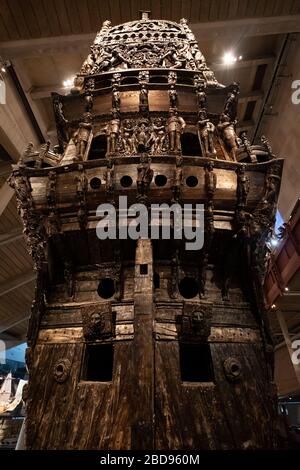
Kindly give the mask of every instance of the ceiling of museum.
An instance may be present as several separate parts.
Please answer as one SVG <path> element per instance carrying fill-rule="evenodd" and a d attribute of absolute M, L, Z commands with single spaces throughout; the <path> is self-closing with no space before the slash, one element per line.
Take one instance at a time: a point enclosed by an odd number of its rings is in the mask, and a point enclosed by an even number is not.
<path fill-rule="evenodd" d="M 139 18 L 139 9 L 150 10 L 153 18 L 171 19 L 178 22 L 181 17 L 186 17 L 189 21 L 208 63 L 215 72 L 219 81 L 227 84 L 233 81 L 239 81 L 241 89 L 240 102 L 238 113 L 239 130 L 247 130 L 250 138 L 255 134 L 261 118 L 261 114 L 269 88 L 273 81 L 274 73 L 287 38 L 287 34 L 294 31 L 293 19 L 300 11 L 299 1 L 284 1 L 210 0 L 198 2 L 186 1 L 142 1 L 52 0 L 42 1 L 0 0 L 0 56 L 11 61 L 33 108 L 38 110 L 40 125 L 44 134 L 47 133 L 53 143 L 55 142 L 55 130 L 51 99 L 51 90 L 64 94 L 70 91 L 63 87 L 63 83 L 78 72 L 96 33 L 105 19 L 111 19 L 113 25 Z M 242 59 L 230 66 L 225 66 L 222 62 L 223 54 L 229 50 Z"/>
<path fill-rule="evenodd" d="M 106 19 L 112 19 L 113 25 L 137 19 L 139 10 L 150 10 L 153 18 L 162 18 L 177 21 L 184 16 L 192 23 L 214 21 L 226 21 L 239 19 L 269 17 L 291 15 L 299 13 L 299 2 L 291 0 L 203 0 L 199 1 L 185 0 L 148 0 L 143 1 L 131 0 L 127 1 L 113 0 L 33 0 L 29 1 L 17 0 L 1 0 L 0 5 L 0 41 L 8 41 L 28 39 L 94 32 L 99 29 L 99 25 Z"/>
<path fill-rule="evenodd" d="M 104 19 L 110 19 L 113 25 L 137 19 L 141 10 L 151 10 L 151 18 L 178 20 L 183 17 L 187 18 L 208 64 L 214 71 L 219 82 L 226 84 L 236 81 L 240 83 L 241 92 L 238 112 L 239 130 L 246 129 L 250 138 L 263 133 L 263 120 L 272 114 L 272 96 L 277 93 L 289 72 L 286 56 L 291 43 L 300 30 L 300 2 L 296 0 L 204 0 L 200 1 L 176 0 L 146 1 L 92 0 L 0 0 L 0 60 L 10 61 L 13 66 L 45 138 L 50 138 L 54 145 L 56 137 L 51 100 L 51 91 L 67 94 L 70 90 L 64 87 L 63 82 L 74 76 L 79 70 L 89 51 L 90 46 Z M 33 290 L 32 265 L 21 234 L 21 224 L 17 215 L 15 199 L 13 197 L 0 218 L 0 334 L 5 331 L 15 337 L 24 337 Z M 0 177 L 0 189 L 7 174 L 7 154 L 0 130 Z M 223 64 L 222 58 L 226 51 L 232 51 L 240 60 L 229 66 Z"/>

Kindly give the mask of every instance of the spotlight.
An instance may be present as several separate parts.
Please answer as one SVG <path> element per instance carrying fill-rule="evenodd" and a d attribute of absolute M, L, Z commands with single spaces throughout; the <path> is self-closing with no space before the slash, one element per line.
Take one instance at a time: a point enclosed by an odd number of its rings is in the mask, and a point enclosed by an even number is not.
<path fill-rule="evenodd" d="M 63 81 L 63 86 L 66 87 L 72 87 L 73 85 L 74 78 L 70 78 Z"/>
<path fill-rule="evenodd" d="M 6 71 L 5 67 L 3 65 L 1 68 L 1 72 L 5 73 Z"/>
<path fill-rule="evenodd" d="M 223 63 L 226 65 L 231 65 L 237 61 L 237 58 L 230 50 L 223 55 Z"/>
<path fill-rule="evenodd" d="M 243 58 L 243 56 L 241 55 L 237 58 L 240 60 L 244 59 Z"/>
<path fill-rule="evenodd" d="M 286 292 L 289 291 L 289 287 L 285 287 L 284 289 Z"/>
<path fill-rule="evenodd" d="M 274 309 L 276 308 L 276 304 L 272 304 L 271 309 L 275 310 Z"/>

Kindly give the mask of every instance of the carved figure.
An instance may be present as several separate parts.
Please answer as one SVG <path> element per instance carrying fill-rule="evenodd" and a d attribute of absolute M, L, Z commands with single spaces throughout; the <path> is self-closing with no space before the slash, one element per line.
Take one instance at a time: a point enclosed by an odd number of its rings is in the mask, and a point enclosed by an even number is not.
<path fill-rule="evenodd" d="M 139 96 L 139 106 L 141 111 L 147 111 L 149 107 L 148 98 L 148 91 L 145 84 L 142 84 Z"/>
<path fill-rule="evenodd" d="M 199 111 L 205 109 L 207 105 L 207 100 L 205 91 L 206 85 L 204 80 L 200 79 L 201 80 L 197 81 L 195 87 L 196 85 L 197 102 L 199 110 Z"/>
<path fill-rule="evenodd" d="M 237 186 L 237 204 L 242 207 L 246 206 L 247 198 L 250 187 L 250 181 L 248 177 L 246 176 L 245 172 L 245 168 L 243 164 L 237 170 L 238 179 Z"/>
<path fill-rule="evenodd" d="M 214 167 L 213 162 L 210 161 L 206 164 L 205 169 L 205 187 L 206 191 L 209 201 L 211 201 L 212 200 L 216 189 L 217 181 L 217 177 L 215 173 L 214 172 Z"/>
<path fill-rule="evenodd" d="M 138 77 L 139 83 L 144 84 L 145 84 L 149 82 L 149 71 L 143 70 L 144 71 L 140 71 Z"/>
<path fill-rule="evenodd" d="M 168 75 L 168 83 L 171 85 L 175 85 L 177 80 L 177 73 L 174 71 L 170 71 Z"/>
<path fill-rule="evenodd" d="M 117 141 L 119 136 L 120 130 L 120 120 L 116 111 L 112 111 L 112 118 L 111 120 L 106 127 L 107 143 L 107 155 L 115 154 L 117 146 Z"/>
<path fill-rule="evenodd" d="M 120 110 L 120 94 L 117 86 L 115 85 L 114 84 L 112 91 L 112 108 L 118 111 Z"/>
<path fill-rule="evenodd" d="M 152 138 L 151 153 L 154 154 L 160 154 L 164 152 L 165 148 L 166 135 L 165 132 L 165 126 L 161 118 L 157 118 L 157 119 L 152 125 Z"/>
<path fill-rule="evenodd" d="M 41 145 L 39 153 L 37 157 L 36 156 L 35 168 L 42 168 L 43 163 L 46 156 L 50 148 L 50 141 L 47 141 L 45 144 Z"/>
<path fill-rule="evenodd" d="M 152 170 L 150 165 L 151 161 L 151 158 L 146 155 L 148 154 L 142 154 L 140 158 L 140 162 L 137 168 L 137 186 L 138 200 L 140 200 L 146 197 L 149 189 L 150 184 L 153 178 L 153 170 Z"/>
<path fill-rule="evenodd" d="M 167 130 L 169 138 L 169 150 L 172 152 L 180 152 L 181 150 L 181 135 L 183 132 L 185 128 L 186 124 L 183 118 L 179 116 L 177 110 L 170 110 L 170 116 L 167 121 Z"/>
<path fill-rule="evenodd" d="M 207 119 L 205 111 L 200 111 L 199 114 L 198 126 L 199 138 L 202 151 L 202 156 L 205 157 L 215 155 L 216 151 L 214 145 L 214 137 L 215 127 L 213 123 L 211 123 L 209 119 Z"/>
<path fill-rule="evenodd" d="M 170 109 L 171 108 L 176 108 L 178 104 L 178 95 L 174 85 L 171 85 L 169 92 Z"/>
<path fill-rule="evenodd" d="M 176 202 L 180 199 L 181 189 L 183 177 L 182 164 L 183 160 L 182 156 L 177 156 L 176 159 L 176 164 L 172 186 L 172 190 L 173 196 L 172 202 Z"/>
<path fill-rule="evenodd" d="M 79 123 L 79 127 L 77 131 L 75 132 L 74 136 L 74 140 L 76 147 L 76 158 L 80 160 L 83 160 L 89 139 L 91 131 L 92 131 L 92 117 L 91 113 L 84 113 L 82 122 Z"/>
<path fill-rule="evenodd" d="M 235 131 L 235 127 L 236 121 L 231 121 L 229 117 L 226 114 L 222 113 L 220 117 L 220 121 L 217 127 L 221 134 L 221 136 L 225 144 L 228 148 L 230 152 L 231 157 L 233 161 L 236 161 L 236 152 L 238 147 L 237 138 Z"/>
<path fill-rule="evenodd" d="M 135 136 L 134 135 L 134 131 L 133 127 L 130 126 L 130 123 L 125 122 L 122 129 L 122 144 L 125 154 L 131 155 L 137 153 L 136 142 Z"/>

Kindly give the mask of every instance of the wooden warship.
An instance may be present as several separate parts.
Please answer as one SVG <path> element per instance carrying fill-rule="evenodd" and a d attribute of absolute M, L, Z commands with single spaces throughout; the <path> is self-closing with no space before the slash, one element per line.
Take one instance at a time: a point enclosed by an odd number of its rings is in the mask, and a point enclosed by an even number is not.
<path fill-rule="evenodd" d="M 178 23 L 151 19 L 144 12 L 140 20 L 112 27 L 110 21 L 105 21 L 68 95 L 52 94 L 59 145 L 51 151 L 49 141 L 37 151 L 29 144 L 11 177 L 24 227 L 24 231 L 37 273 L 36 290 L 28 332 L 27 366 L 29 371 L 29 384 L 24 394 L 26 405 L 26 447 L 30 449 L 250 449 L 276 447 L 276 388 L 273 382 L 273 346 L 267 323 L 262 287 L 266 263 L 267 244 L 273 228 L 283 162 L 275 157 L 267 140 L 263 137 L 260 145 L 250 145 L 245 134 L 238 137 L 235 132 L 239 88 L 237 84 L 222 86 L 209 69 L 185 18 Z M 205 204 L 205 241 L 202 250 L 187 251 L 183 240 L 120 239 L 99 241 L 96 234 L 97 208 L 101 203 L 111 203 L 118 210 L 119 195 L 127 195 L 129 203 Z"/>

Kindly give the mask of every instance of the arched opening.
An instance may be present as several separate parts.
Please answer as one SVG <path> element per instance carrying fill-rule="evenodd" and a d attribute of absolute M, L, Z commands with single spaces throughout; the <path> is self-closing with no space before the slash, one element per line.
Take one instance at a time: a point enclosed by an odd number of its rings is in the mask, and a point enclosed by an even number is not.
<path fill-rule="evenodd" d="M 115 284 L 113 279 L 111 278 L 102 278 L 100 282 L 97 289 L 98 295 L 102 298 L 106 299 L 110 298 L 114 295 L 115 291 Z"/>
<path fill-rule="evenodd" d="M 107 150 L 107 143 L 106 136 L 101 134 L 93 139 L 89 153 L 88 160 L 100 159 L 105 157 Z"/>
<path fill-rule="evenodd" d="M 124 175 L 124 177 L 123 175 L 120 181 L 121 186 L 126 188 L 131 186 L 133 182 L 132 178 L 128 175 Z"/>
<path fill-rule="evenodd" d="M 162 187 L 166 185 L 167 181 L 167 177 L 164 175 L 157 175 L 155 178 L 155 183 L 158 187 Z"/>
<path fill-rule="evenodd" d="M 101 179 L 97 177 L 93 177 L 90 181 L 90 187 L 95 190 L 99 189 L 101 186 Z"/>
<path fill-rule="evenodd" d="M 186 185 L 189 187 L 196 187 L 198 183 L 198 178 L 195 176 L 191 175 L 186 178 Z"/>
<path fill-rule="evenodd" d="M 198 285 L 197 281 L 193 278 L 189 277 L 184 277 L 179 283 L 179 291 L 181 296 L 187 299 L 190 299 L 195 297 L 198 293 Z"/>
<path fill-rule="evenodd" d="M 201 156 L 201 150 L 199 140 L 197 135 L 190 132 L 187 132 L 182 134 L 181 139 L 182 155 L 191 156 Z"/>

